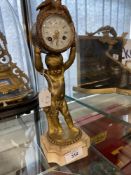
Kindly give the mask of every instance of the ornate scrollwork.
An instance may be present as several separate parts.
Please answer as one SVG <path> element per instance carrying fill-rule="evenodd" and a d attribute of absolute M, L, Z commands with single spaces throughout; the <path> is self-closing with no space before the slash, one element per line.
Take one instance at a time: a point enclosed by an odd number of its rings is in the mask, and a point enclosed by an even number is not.
<path fill-rule="evenodd" d="M 13 63 L 12 60 L 11 56 L 8 51 L 7 46 L 7 44 L 5 36 L 0 32 L 0 103 L 14 101 L 22 98 L 29 94 L 31 91 L 30 86 L 29 79 L 26 74 L 22 71 L 21 71 L 19 67 L 17 67 L 16 63 Z"/>

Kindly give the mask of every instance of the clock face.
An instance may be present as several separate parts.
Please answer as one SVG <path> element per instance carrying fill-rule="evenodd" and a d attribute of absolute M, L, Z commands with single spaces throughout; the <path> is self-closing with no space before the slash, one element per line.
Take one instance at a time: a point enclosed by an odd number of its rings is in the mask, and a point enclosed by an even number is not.
<path fill-rule="evenodd" d="M 64 48 L 68 47 L 73 40 L 74 36 L 74 32 L 72 28 L 64 18 L 58 15 L 52 15 L 48 17 L 44 20 L 44 21 L 42 25 L 42 36 L 45 43 L 48 47 L 52 49 L 57 51 L 58 50 L 62 50 Z"/>

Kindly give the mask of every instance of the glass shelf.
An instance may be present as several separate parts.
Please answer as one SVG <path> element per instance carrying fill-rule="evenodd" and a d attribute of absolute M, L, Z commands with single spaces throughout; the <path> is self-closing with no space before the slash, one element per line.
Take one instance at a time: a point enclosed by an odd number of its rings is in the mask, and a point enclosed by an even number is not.
<path fill-rule="evenodd" d="M 15 118 L 0 122 L 0 174 L 6 174 L 27 175 L 36 175 L 43 171 L 47 168 L 46 161 L 43 154 L 41 150 L 37 144 L 36 137 L 35 126 L 32 117 L 34 116 L 26 115 L 26 118 L 25 116 L 21 116 L 20 118 L 15 119 Z"/>
<path fill-rule="evenodd" d="M 101 114 L 108 118 L 110 118 L 114 121 L 121 122 L 126 125 L 130 127 L 131 125 L 131 97 L 129 96 L 122 95 L 118 94 L 99 94 L 91 95 L 80 93 L 75 93 L 71 95 L 66 95 L 66 98 L 70 101 L 74 101 L 82 105 L 83 106 L 93 110 L 96 112 Z"/>
<path fill-rule="evenodd" d="M 92 169 L 94 166 L 94 174 L 97 168 L 97 172 L 105 174 L 110 172 L 115 173 L 119 173 L 116 175 L 123 175 L 119 172 L 118 168 L 109 161 L 93 146 L 90 147 L 88 157 L 78 161 L 66 166 L 61 167 L 55 164 L 48 164 L 46 159 L 43 153 L 37 144 L 36 139 L 34 127 L 34 124 L 32 120 L 30 114 L 28 117 L 27 114 L 25 118 L 25 116 L 21 116 L 21 118 L 17 119 L 13 119 L 4 121 L 0 123 L 1 129 L 0 139 L 0 143 L 1 145 L 5 144 L 5 147 L 1 148 L 0 158 L 2 156 L 1 163 L 0 164 L 0 170 L 3 171 L 1 170 L 8 172 L 12 167 L 12 171 L 18 175 L 37 175 L 48 174 L 53 175 L 53 171 L 56 175 L 57 173 L 61 174 L 65 172 L 65 174 L 86 174 L 86 172 L 89 172 L 89 175 L 92 175 Z M 6 160 L 6 170 L 3 170 L 3 169 L 5 165 L 4 163 Z M 10 156 L 12 161 L 10 163 Z M 8 155 L 8 158 L 5 156 Z M 106 171 L 105 169 L 106 166 Z"/>
<path fill-rule="evenodd" d="M 90 136 L 91 141 L 91 145 L 89 149 L 89 155 L 85 158 L 68 165 L 61 167 L 55 164 L 50 164 L 51 167 L 42 173 L 40 174 L 45 174 L 49 175 L 54 173 L 55 175 L 60 174 L 66 175 L 75 174 L 86 175 L 88 172 L 88 175 L 102 175 L 106 174 L 115 175 L 128 175 L 131 170 L 131 155 L 129 155 L 131 151 L 131 137 L 130 133 L 131 131 L 130 124 L 128 120 L 130 112 L 130 99 L 125 97 L 121 95 L 114 94 L 106 95 L 98 95 L 100 94 L 89 96 L 85 95 L 78 93 L 80 94 L 75 94 L 71 96 L 66 96 L 68 103 L 69 109 L 76 125 L 81 128 L 84 132 Z M 64 122 L 63 117 L 60 116 L 61 123 Z M 122 104 L 116 103 L 120 101 Z M 108 100 L 106 99 L 108 95 Z"/>
<path fill-rule="evenodd" d="M 69 107 L 71 111 L 70 104 L 74 105 L 76 109 L 76 113 L 71 115 L 73 118 L 77 125 L 89 135 L 91 139 L 92 147 L 96 149 L 102 156 L 106 157 L 106 159 L 113 163 L 113 165 L 117 166 L 124 175 L 128 175 L 129 172 L 131 172 L 131 155 L 129 155 L 131 151 L 131 101 L 130 96 L 126 96 L 117 94 L 102 94 L 90 95 L 79 93 L 75 93 L 71 96 L 66 96 L 66 97 L 69 102 Z"/>
<path fill-rule="evenodd" d="M 89 150 L 89 154 L 88 157 L 84 158 L 85 159 L 80 160 L 68 165 L 60 167 L 61 166 L 55 166 L 49 169 L 42 173 L 39 174 L 42 175 L 61 175 L 87 175 L 88 172 L 88 175 L 108 175 L 106 174 L 115 175 L 123 175 L 119 170 L 119 169 L 112 164 L 107 160 L 106 160 L 104 156 L 98 152 L 95 148 L 91 146 Z"/>
<path fill-rule="evenodd" d="M 117 121 L 112 120 L 112 117 L 109 118 L 105 115 L 99 112 L 93 108 L 93 110 L 89 105 L 88 107 L 85 100 L 83 96 L 83 99 L 76 97 L 68 97 L 69 101 L 68 104 L 71 114 L 76 125 L 80 127 L 83 131 L 89 135 L 91 139 L 91 145 L 88 151 L 88 157 L 82 159 L 68 165 L 60 167 L 59 165 L 55 164 L 48 164 L 48 163 L 41 149 L 37 144 L 36 139 L 33 120 L 31 119 L 33 114 L 22 116 L 18 119 L 13 119 L 4 121 L 0 123 L 1 137 L 1 146 L 4 142 L 6 146 L 2 148 L 7 150 L 3 153 L 6 155 L 6 151 L 14 150 L 18 153 L 12 160 L 13 167 L 17 167 L 16 174 L 27 175 L 34 175 L 38 174 L 40 175 L 44 174 L 51 175 L 53 174 L 58 175 L 71 174 L 88 175 L 126 175 L 130 172 L 131 155 L 129 155 L 131 151 L 130 146 L 130 127 L 123 122 Z M 118 106 L 113 104 L 108 106 L 104 102 L 106 108 L 110 114 L 117 113 L 117 117 L 124 115 L 128 115 L 128 110 L 126 111 L 124 107 L 119 109 Z M 42 129 L 46 128 L 47 123 L 41 121 L 41 127 Z M 88 101 L 95 101 L 95 96 L 87 97 Z M 61 122 L 64 122 L 63 118 L 61 115 L 60 118 Z M 102 104 L 99 110 L 103 111 Z M 0 169 L 2 168 L 2 164 L 0 164 Z M 8 150 L 5 148 L 9 146 Z M 40 114 L 43 115 L 43 112 Z M 7 164 L 9 160 L 8 159 Z"/>

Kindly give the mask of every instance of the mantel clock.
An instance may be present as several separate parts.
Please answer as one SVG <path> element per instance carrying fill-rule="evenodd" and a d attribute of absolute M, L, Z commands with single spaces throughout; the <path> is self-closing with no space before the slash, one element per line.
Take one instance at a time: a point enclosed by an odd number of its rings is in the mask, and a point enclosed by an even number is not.
<path fill-rule="evenodd" d="M 75 35 L 75 31 L 71 16 L 70 15 L 67 8 L 63 5 L 61 5 L 61 1 L 57 1 L 53 3 L 54 2 L 49 1 L 45 1 L 36 9 L 40 10 L 39 15 L 38 13 L 37 20 L 35 26 L 34 39 L 33 39 L 37 46 L 38 46 L 47 52 L 51 52 L 58 53 L 66 51 L 69 47 L 70 48 L 74 40 Z"/>
<path fill-rule="evenodd" d="M 36 9 L 40 10 L 35 24 L 32 31 L 33 37 L 33 41 L 35 53 L 35 66 L 36 70 L 42 74 L 47 81 L 48 87 L 47 91 L 42 94 L 44 94 L 41 99 L 45 99 L 43 107 L 43 111 L 45 112 L 48 123 L 48 130 L 46 134 L 41 137 L 41 144 L 44 152 L 49 163 L 50 162 L 54 162 L 63 165 L 68 163 L 65 158 L 67 154 L 71 151 L 75 150 L 79 147 L 83 154 L 79 155 L 75 159 L 71 160 L 71 162 L 79 159 L 83 157 L 87 156 L 87 147 L 89 147 L 89 137 L 80 130 L 74 123 L 70 114 L 67 103 L 65 99 L 65 86 L 64 73 L 73 63 L 75 59 L 76 46 L 75 45 L 75 31 L 73 23 L 69 12 L 65 6 L 61 4 L 61 0 L 46 0 Z M 65 62 L 61 53 L 68 49 L 70 49 L 70 53 L 68 58 Z M 43 62 L 41 56 L 42 52 L 46 53 L 45 58 L 45 63 L 47 68 L 44 68 Z M 64 118 L 65 122 L 64 124 L 60 122 L 59 117 L 60 112 Z M 49 100 L 51 98 L 50 103 L 45 105 L 46 97 L 47 95 Z"/>

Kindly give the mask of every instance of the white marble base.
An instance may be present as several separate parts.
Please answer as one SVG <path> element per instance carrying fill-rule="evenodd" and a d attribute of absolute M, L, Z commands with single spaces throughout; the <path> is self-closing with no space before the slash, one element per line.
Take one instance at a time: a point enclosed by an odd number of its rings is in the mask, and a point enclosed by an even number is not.
<path fill-rule="evenodd" d="M 47 135 L 42 135 L 41 138 L 41 146 L 43 150 L 48 161 L 48 163 L 56 163 L 60 165 L 61 166 L 71 163 L 75 161 L 83 158 L 87 156 L 88 154 L 88 149 L 90 145 L 90 140 L 89 136 L 82 132 L 82 136 L 80 140 L 73 144 L 66 146 L 61 146 L 55 145 L 49 142 L 46 136 Z"/>

